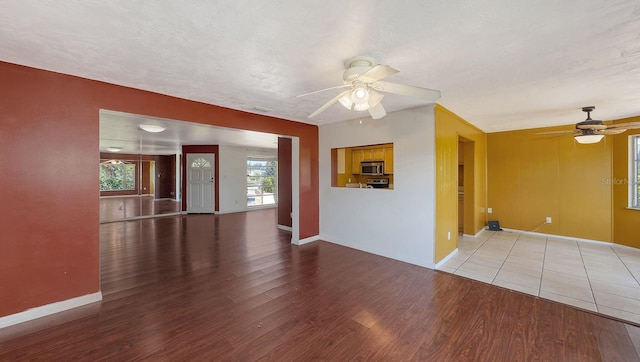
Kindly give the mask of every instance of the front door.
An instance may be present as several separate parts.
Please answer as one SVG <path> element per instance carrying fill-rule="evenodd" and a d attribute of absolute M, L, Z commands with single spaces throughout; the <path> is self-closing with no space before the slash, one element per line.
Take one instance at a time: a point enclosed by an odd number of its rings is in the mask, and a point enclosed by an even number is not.
<path fill-rule="evenodd" d="M 187 213 L 214 213 L 214 199 L 215 195 L 214 190 L 214 154 L 209 153 L 205 154 L 187 154 Z"/>

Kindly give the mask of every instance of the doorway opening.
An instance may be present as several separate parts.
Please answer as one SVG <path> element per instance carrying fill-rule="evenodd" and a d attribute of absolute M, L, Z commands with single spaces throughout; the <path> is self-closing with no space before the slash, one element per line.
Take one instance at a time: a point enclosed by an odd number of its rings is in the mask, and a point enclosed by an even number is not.
<path fill-rule="evenodd" d="M 475 172 L 474 168 L 475 164 L 475 142 L 459 135 L 458 140 L 458 237 L 465 235 L 474 235 L 474 211 L 475 197 L 474 182 Z"/>
<path fill-rule="evenodd" d="M 190 212 L 186 202 L 189 198 L 187 172 L 189 164 L 187 158 L 190 153 L 199 154 L 214 153 L 214 158 L 212 164 L 214 213 L 229 213 L 247 211 L 247 176 L 246 155 L 249 149 L 267 149 L 274 150 L 287 161 L 282 164 L 290 167 L 278 167 L 278 172 L 287 171 L 278 176 L 279 182 L 275 187 L 285 186 L 287 192 L 278 191 L 279 197 L 278 203 L 290 205 L 287 211 L 282 210 L 282 218 L 288 218 L 290 222 L 282 225 L 291 231 L 291 243 L 299 244 L 299 198 L 300 182 L 299 155 L 300 149 L 298 137 L 278 135 L 255 131 L 236 129 L 197 123 L 101 109 L 99 114 L 100 130 L 100 153 L 108 153 L 110 158 L 117 154 L 129 154 L 135 161 L 145 165 L 144 160 L 155 161 L 146 164 L 147 173 L 156 175 L 146 185 L 148 194 L 155 195 L 155 201 L 166 199 L 179 203 L 176 214 Z M 207 212 L 211 212 L 208 206 L 208 188 L 201 188 L 198 192 L 203 205 L 207 205 Z M 163 131 L 155 133 L 142 130 L 141 125 L 158 125 Z M 201 174 L 202 180 L 206 178 L 211 182 L 211 176 Z M 133 194 L 140 198 L 140 189 Z M 155 217 L 152 215 L 133 218 Z"/>

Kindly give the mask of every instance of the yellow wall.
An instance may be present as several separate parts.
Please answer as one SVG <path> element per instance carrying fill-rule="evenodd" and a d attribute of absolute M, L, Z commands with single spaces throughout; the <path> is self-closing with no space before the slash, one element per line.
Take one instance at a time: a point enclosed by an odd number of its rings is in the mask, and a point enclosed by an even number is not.
<path fill-rule="evenodd" d="M 436 222 L 435 261 L 437 263 L 457 248 L 458 212 L 458 143 L 460 136 L 474 142 L 465 146 L 465 156 L 474 155 L 472 160 L 465 159 L 465 173 L 473 172 L 473 184 L 469 185 L 465 184 L 465 203 L 471 204 L 469 213 L 465 213 L 465 233 L 474 234 L 481 230 L 486 225 L 486 157 L 487 135 L 483 132 L 440 105 L 436 105 L 435 109 L 436 163 Z M 473 152 L 466 151 L 473 144 Z M 447 232 L 451 232 L 451 240 L 447 238 Z"/>
<path fill-rule="evenodd" d="M 613 216 L 614 222 L 613 231 L 613 241 L 620 244 L 640 248 L 640 210 L 627 210 L 628 202 L 628 192 L 629 188 L 628 181 L 628 165 L 629 160 L 628 155 L 628 144 L 630 135 L 640 134 L 640 130 L 630 130 L 622 134 L 611 137 L 613 140 L 613 178 L 611 181 L 613 192 Z M 640 117 L 634 117 L 617 121 L 614 123 L 640 122 Z"/>
<path fill-rule="evenodd" d="M 526 231 L 530 231 L 603 241 L 612 241 L 612 195 L 611 186 L 605 181 L 612 176 L 612 141 L 609 137 L 600 143 L 589 145 L 578 145 L 570 135 L 537 135 L 533 133 L 562 130 L 572 130 L 573 125 L 549 128 L 494 133 L 488 134 L 487 162 L 488 178 L 488 207 L 493 208 L 493 213 L 486 216 L 491 220 L 499 220 L 502 227 Z M 552 217 L 552 224 L 544 224 L 547 216 Z"/>

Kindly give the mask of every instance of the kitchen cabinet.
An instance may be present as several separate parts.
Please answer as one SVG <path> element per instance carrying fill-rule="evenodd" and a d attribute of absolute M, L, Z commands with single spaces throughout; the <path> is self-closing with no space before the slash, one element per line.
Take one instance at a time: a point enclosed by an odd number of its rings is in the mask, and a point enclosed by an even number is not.
<path fill-rule="evenodd" d="M 384 169 L 384 173 L 387 174 L 393 174 L 394 172 L 393 152 L 393 148 L 385 148 L 384 150 L 383 148 Z"/>
<path fill-rule="evenodd" d="M 372 156 L 372 150 L 370 149 L 363 149 L 360 151 L 362 154 L 362 161 L 372 161 L 374 160 Z"/>
<path fill-rule="evenodd" d="M 385 153 L 386 149 L 382 148 L 376 148 L 371 150 L 372 158 L 373 161 L 384 161 L 385 159 Z"/>
<path fill-rule="evenodd" d="M 360 175 L 361 171 L 361 163 L 363 160 L 364 155 L 362 150 L 352 150 L 352 174 Z"/>
<path fill-rule="evenodd" d="M 384 172 L 386 174 L 393 174 L 393 147 L 376 147 L 378 148 L 354 149 L 351 151 L 352 163 L 352 174 L 360 175 L 361 171 L 361 162 L 376 161 L 385 161 Z"/>

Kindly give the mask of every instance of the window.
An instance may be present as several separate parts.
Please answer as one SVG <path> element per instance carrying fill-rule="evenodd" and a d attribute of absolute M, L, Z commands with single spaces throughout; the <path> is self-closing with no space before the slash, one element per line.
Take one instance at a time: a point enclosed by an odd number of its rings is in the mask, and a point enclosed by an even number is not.
<path fill-rule="evenodd" d="M 135 190 L 135 164 L 128 164 L 113 160 L 100 164 L 100 191 L 112 191 Z"/>
<path fill-rule="evenodd" d="M 277 162 L 275 157 L 268 158 L 247 157 L 247 206 L 255 206 L 277 204 Z"/>
<path fill-rule="evenodd" d="M 209 161 L 203 158 L 196 158 L 192 163 L 191 168 L 210 168 L 211 166 Z"/>
<path fill-rule="evenodd" d="M 630 152 L 629 183 L 630 187 L 629 194 L 629 208 L 636 208 L 640 209 L 640 139 L 640 135 L 630 136 Z"/>

